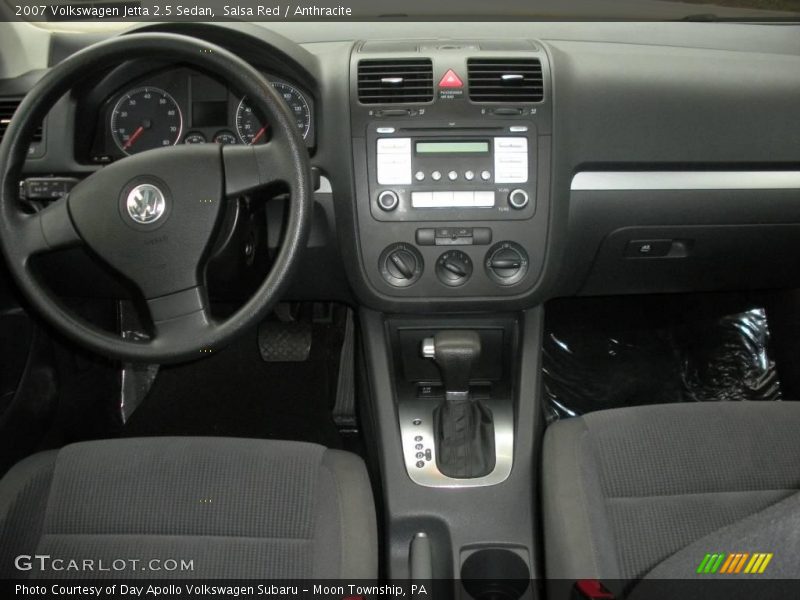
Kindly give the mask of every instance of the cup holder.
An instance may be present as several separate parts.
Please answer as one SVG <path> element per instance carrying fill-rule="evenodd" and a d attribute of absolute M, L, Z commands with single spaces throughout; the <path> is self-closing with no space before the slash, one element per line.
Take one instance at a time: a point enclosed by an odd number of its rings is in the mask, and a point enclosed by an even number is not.
<path fill-rule="evenodd" d="M 524 559 L 518 554 L 509 549 L 497 548 L 485 548 L 477 551 L 469 555 L 463 563 L 461 570 L 461 579 L 463 587 L 474 600 L 519 600 L 530 586 L 530 570 Z"/>

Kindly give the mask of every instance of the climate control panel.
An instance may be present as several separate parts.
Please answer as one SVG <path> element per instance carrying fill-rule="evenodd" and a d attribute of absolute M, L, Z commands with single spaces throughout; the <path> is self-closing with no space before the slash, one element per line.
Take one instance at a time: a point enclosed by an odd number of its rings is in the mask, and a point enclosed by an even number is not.
<path fill-rule="evenodd" d="M 513 286 L 523 281 L 528 271 L 529 261 L 527 252 L 521 245 L 511 241 L 502 241 L 491 246 L 480 259 L 484 269 L 485 277 L 499 286 Z M 397 288 L 407 288 L 419 282 L 425 273 L 425 260 L 420 251 L 414 244 L 394 243 L 384 249 L 379 258 L 378 268 L 384 281 L 391 286 Z M 458 288 L 469 283 L 476 274 L 472 254 L 465 248 L 441 248 L 441 252 L 436 259 L 433 268 L 435 277 L 439 284 L 448 288 Z M 451 242 L 468 240 L 465 228 L 443 228 L 440 233 L 447 231 L 450 237 L 437 239 L 446 239 Z M 441 246 L 473 246 L 473 243 L 445 243 Z M 491 232 L 483 235 L 483 239 L 491 239 Z M 459 237 L 457 233 L 464 233 L 464 237 Z M 423 234 L 427 242 L 427 233 Z"/>

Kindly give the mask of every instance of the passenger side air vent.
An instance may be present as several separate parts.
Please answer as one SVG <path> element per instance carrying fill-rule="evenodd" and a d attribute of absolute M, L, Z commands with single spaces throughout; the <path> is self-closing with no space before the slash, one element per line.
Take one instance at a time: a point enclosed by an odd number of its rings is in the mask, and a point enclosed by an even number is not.
<path fill-rule="evenodd" d="M 468 63 L 469 97 L 474 102 L 538 102 L 543 100 L 543 79 L 541 63 L 538 59 L 484 59 L 470 58 Z"/>
<path fill-rule="evenodd" d="M 1 141 L 11 121 L 12 116 L 21 102 L 21 98 L 0 98 L 0 141 Z M 42 139 L 42 127 L 40 124 L 35 133 L 32 142 L 40 142 Z"/>
<path fill-rule="evenodd" d="M 390 60 L 361 60 L 358 65 L 358 92 L 360 103 L 367 104 L 409 103 L 428 102 L 433 99 L 433 84 L 432 61 L 428 59 L 395 59 Z"/>

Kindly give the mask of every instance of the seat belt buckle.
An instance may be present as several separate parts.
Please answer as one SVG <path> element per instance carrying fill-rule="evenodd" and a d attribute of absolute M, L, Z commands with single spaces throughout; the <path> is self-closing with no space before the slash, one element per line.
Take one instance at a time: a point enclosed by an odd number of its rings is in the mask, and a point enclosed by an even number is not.
<path fill-rule="evenodd" d="M 615 600 L 614 594 L 610 591 L 597 579 L 580 579 L 575 582 L 572 596 L 573 600 Z"/>

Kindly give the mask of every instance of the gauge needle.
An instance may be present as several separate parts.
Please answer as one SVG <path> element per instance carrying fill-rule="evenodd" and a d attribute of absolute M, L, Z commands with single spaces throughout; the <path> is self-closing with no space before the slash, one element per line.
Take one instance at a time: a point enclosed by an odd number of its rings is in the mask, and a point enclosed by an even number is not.
<path fill-rule="evenodd" d="M 255 144 L 265 133 L 266 129 L 266 127 L 262 127 L 256 134 L 251 141 L 250 144 L 251 145 Z"/>
<path fill-rule="evenodd" d="M 130 137 L 123 147 L 123 149 L 128 149 L 140 136 L 144 131 L 144 126 L 139 126 L 135 131 Z"/>

